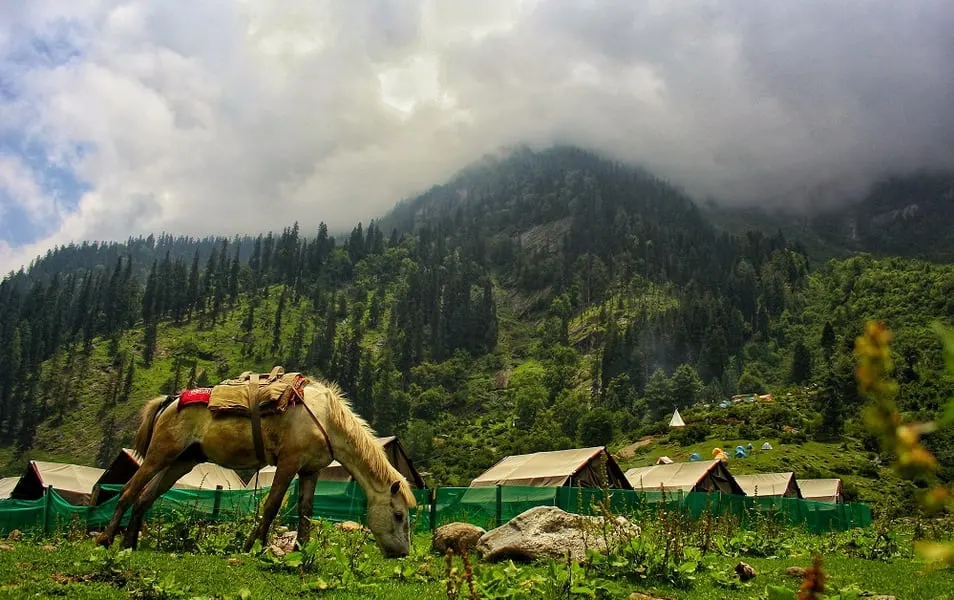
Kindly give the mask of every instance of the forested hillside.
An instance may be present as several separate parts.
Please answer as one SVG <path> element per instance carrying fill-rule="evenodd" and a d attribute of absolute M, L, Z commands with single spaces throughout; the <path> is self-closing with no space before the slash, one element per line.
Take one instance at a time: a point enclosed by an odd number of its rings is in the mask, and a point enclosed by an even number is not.
<path fill-rule="evenodd" d="M 483 161 L 365 227 L 359 223 L 344 240 L 334 240 L 324 226 L 307 234 L 292 224 L 281 232 L 242 240 L 161 238 L 57 249 L 25 272 L 0 282 L 0 438 L 8 471 L 15 471 L 30 456 L 103 463 L 128 439 L 135 424 L 132 415 L 148 397 L 277 364 L 336 380 L 381 434 L 398 433 L 434 483 L 462 483 L 508 453 L 607 443 L 616 448 L 645 435 L 666 434 L 663 419 L 676 407 L 689 408 L 685 438 L 657 438 L 655 442 L 683 444 L 764 437 L 795 444 L 815 441 L 858 458 L 845 464 L 875 461 L 871 477 L 883 476 L 875 446 L 860 430 L 850 348 L 867 318 L 884 318 L 897 334 L 898 370 L 904 410 L 929 416 L 952 391 L 952 382 L 942 379 L 940 345 L 927 327 L 954 314 L 954 267 L 899 259 L 847 258 L 811 270 L 805 249 L 779 234 L 719 232 L 684 193 L 649 174 L 571 147 L 539 152 L 524 150 Z M 717 414 L 711 405 L 738 393 L 775 393 L 772 409 Z M 932 438 L 949 479 L 954 462 L 954 433 L 944 430 Z"/>
<path fill-rule="evenodd" d="M 751 229 L 766 231 L 784 231 L 786 236 L 803 244 L 814 259 L 825 260 L 834 257 L 843 257 L 852 252 L 863 251 L 882 256 L 898 256 L 946 262 L 954 262 L 954 239 L 948 234 L 954 226 L 954 173 L 919 172 L 910 175 L 887 178 L 877 183 L 861 198 L 854 202 L 847 198 L 834 207 L 820 207 L 810 211 L 782 211 L 757 207 L 739 208 L 706 203 L 706 214 L 722 228 L 735 232 Z"/>

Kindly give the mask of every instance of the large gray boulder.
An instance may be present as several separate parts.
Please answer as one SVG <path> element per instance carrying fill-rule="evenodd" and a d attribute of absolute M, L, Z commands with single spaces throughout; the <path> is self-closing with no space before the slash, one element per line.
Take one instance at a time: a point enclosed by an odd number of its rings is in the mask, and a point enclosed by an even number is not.
<path fill-rule="evenodd" d="M 558 508 L 549 506 L 540 506 L 525 511 L 502 526 L 488 532 L 479 539 L 476 548 L 485 560 L 511 559 L 515 560 L 562 559 L 568 554 L 572 560 L 579 562 L 585 559 L 587 549 L 605 553 L 609 546 L 625 542 L 640 534 L 639 527 L 619 516 L 607 523 L 603 517 L 589 517 L 568 513 Z"/>
<path fill-rule="evenodd" d="M 465 551 L 469 552 L 474 549 L 478 541 L 486 532 L 483 528 L 467 523 L 457 522 L 438 527 L 433 533 L 432 540 L 432 549 L 443 554 L 450 548 L 458 555 Z"/>

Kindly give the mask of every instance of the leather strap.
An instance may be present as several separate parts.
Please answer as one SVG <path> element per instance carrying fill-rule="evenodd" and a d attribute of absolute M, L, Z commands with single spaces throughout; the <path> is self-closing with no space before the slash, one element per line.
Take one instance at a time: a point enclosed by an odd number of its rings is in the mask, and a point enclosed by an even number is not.
<path fill-rule="evenodd" d="M 253 443 L 257 460 L 260 467 L 266 463 L 266 460 L 261 427 L 261 419 L 258 395 L 259 381 L 259 373 L 251 373 L 249 377 L 248 392 L 249 406 L 251 421 Z"/>
<path fill-rule="evenodd" d="M 308 413 L 319 429 L 325 438 L 327 448 L 328 448 L 331 459 L 335 460 L 334 452 L 332 447 L 330 443 L 330 438 L 325 429 L 309 406 L 302 400 L 302 405 Z"/>

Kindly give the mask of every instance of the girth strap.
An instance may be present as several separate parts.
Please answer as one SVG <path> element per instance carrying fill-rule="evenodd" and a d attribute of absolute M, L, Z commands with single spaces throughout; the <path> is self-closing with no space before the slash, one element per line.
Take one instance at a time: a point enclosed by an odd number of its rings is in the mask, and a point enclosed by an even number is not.
<path fill-rule="evenodd" d="M 266 463 L 265 453 L 261 427 L 261 419 L 258 395 L 259 379 L 258 373 L 252 372 L 249 377 L 248 390 L 249 406 L 251 421 L 253 443 L 257 460 L 260 467 Z"/>

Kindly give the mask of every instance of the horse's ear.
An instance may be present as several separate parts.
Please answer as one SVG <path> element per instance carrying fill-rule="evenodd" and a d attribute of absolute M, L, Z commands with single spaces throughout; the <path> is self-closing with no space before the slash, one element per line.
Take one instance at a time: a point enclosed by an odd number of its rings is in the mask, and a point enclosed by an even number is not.
<path fill-rule="evenodd" d="M 400 481 L 394 481 L 390 487 L 390 491 L 391 495 L 396 495 L 399 493 L 400 489 Z"/>

